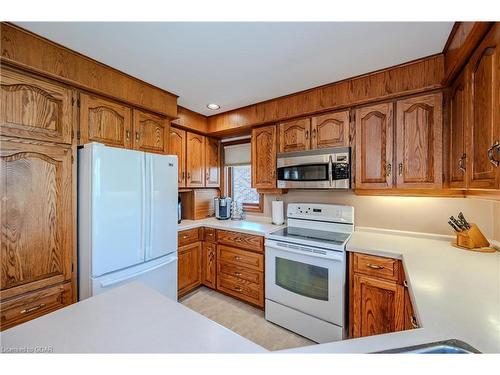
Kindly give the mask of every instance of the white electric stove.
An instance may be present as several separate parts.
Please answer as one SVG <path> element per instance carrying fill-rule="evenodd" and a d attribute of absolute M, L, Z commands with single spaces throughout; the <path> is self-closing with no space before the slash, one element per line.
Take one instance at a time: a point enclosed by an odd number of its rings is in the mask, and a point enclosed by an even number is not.
<path fill-rule="evenodd" d="M 349 206 L 321 204 L 295 203 L 287 206 L 287 227 L 268 234 L 265 241 L 266 261 L 265 291 L 266 297 L 266 319 L 319 343 L 342 340 L 344 336 L 344 307 L 346 274 L 345 247 L 354 229 L 354 208 Z"/>

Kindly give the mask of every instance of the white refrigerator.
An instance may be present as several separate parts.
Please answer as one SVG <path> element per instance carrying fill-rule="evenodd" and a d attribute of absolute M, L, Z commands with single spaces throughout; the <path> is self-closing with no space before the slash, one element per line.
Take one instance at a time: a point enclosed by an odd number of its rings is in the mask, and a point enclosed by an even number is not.
<path fill-rule="evenodd" d="M 78 259 L 79 301 L 131 281 L 141 281 L 151 286 L 172 299 L 177 300 L 177 198 L 178 190 L 177 181 L 178 165 L 177 156 L 162 155 L 111 147 L 97 143 L 91 143 L 78 150 Z"/>

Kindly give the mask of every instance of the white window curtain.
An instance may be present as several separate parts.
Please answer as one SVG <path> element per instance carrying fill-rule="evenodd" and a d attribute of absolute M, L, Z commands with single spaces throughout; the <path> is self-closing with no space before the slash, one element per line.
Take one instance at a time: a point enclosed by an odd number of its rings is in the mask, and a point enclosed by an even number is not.
<path fill-rule="evenodd" d="M 228 146 L 224 146 L 224 162 L 225 166 L 232 166 L 247 165 L 251 164 L 251 149 L 250 143 L 241 144 Z"/>

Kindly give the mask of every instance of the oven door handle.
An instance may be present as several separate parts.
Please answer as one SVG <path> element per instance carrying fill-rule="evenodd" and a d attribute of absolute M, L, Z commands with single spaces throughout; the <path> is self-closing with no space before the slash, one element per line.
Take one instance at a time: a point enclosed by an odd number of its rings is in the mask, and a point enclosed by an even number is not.
<path fill-rule="evenodd" d="M 333 187 L 333 162 L 332 155 L 330 155 L 329 158 L 328 168 L 329 182 L 330 187 Z"/>
<path fill-rule="evenodd" d="M 291 244 L 284 242 L 273 240 L 265 240 L 266 256 L 273 256 L 267 251 L 278 250 L 298 254 L 303 255 L 307 255 L 320 258 L 328 259 L 341 262 L 344 261 L 345 253 L 340 251 L 329 250 L 315 249 L 307 247 L 307 246 Z"/>

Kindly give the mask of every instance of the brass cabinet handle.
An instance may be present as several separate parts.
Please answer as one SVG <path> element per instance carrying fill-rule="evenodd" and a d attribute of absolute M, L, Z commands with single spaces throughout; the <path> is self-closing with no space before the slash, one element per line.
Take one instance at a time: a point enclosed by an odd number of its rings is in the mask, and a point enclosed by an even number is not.
<path fill-rule="evenodd" d="M 414 329 L 419 328 L 419 327 L 416 317 L 413 315 L 411 315 L 410 320 L 411 320 L 411 324 Z"/>
<path fill-rule="evenodd" d="M 240 292 L 241 291 L 242 291 L 241 287 L 237 286 L 235 286 L 234 289 L 235 290 Z"/>
<path fill-rule="evenodd" d="M 185 178 L 185 173 L 183 170 L 182 175 L 182 180 L 186 179 Z"/>
<path fill-rule="evenodd" d="M 307 141 L 309 138 L 309 131 L 307 130 L 305 133 L 305 137 Z"/>
<path fill-rule="evenodd" d="M 494 151 L 496 151 L 500 153 L 500 142 L 497 140 L 487 151 L 488 158 L 491 164 L 497 167 L 500 165 L 500 161 L 495 159 L 494 155 Z"/>
<path fill-rule="evenodd" d="M 129 141 L 130 139 L 130 132 L 128 129 L 126 132 L 126 140 Z"/>
<path fill-rule="evenodd" d="M 398 173 L 400 176 L 403 175 L 403 163 L 399 163 L 398 168 Z"/>
<path fill-rule="evenodd" d="M 188 171 L 187 175 L 187 179 L 190 180 L 191 179 L 190 174 Z"/>
<path fill-rule="evenodd" d="M 190 238 L 189 237 L 188 235 L 185 235 L 181 238 L 186 239 Z"/>
<path fill-rule="evenodd" d="M 313 129 L 312 132 L 312 137 L 315 138 L 316 138 L 316 129 Z"/>
<path fill-rule="evenodd" d="M 38 310 L 44 307 L 45 307 L 45 303 L 42 303 L 36 306 L 24 309 L 19 313 L 23 314 L 30 313 Z"/>
<path fill-rule="evenodd" d="M 367 264 L 366 265 L 366 266 L 372 269 L 380 270 L 385 268 L 386 267 L 374 264 L 369 263 Z"/>
<path fill-rule="evenodd" d="M 234 259 L 237 260 L 241 260 L 241 257 L 239 256 L 234 256 Z"/>
<path fill-rule="evenodd" d="M 466 172 L 466 168 L 464 163 L 465 163 L 466 158 L 466 154 L 464 153 L 461 158 L 460 158 L 458 162 L 458 166 L 461 171 L 465 173 Z"/>
<path fill-rule="evenodd" d="M 408 283 L 407 280 L 404 280 L 403 283 L 404 287 L 408 287 Z"/>
<path fill-rule="evenodd" d="M 239 276 L 243 275 L 239 272 L 234 272 L 234 275 L 239 277 Z"/>
<path fill-rule="evenodd" d="M 209 173 L 207 170 L 206 175 L 206 180 L 209 180 Z"/>
<path fill-rule="evenodd" d="M 387 171 L 386 173 L 387 177 L 391 176 L 392 172 L 392 164 L 390 163 L 388 163 L 386 167 L 386 171 Z"/>
<path fill-rule="evenodd" d="M 135 134 L 135 140 L 138 141 L 139 141 L 140 135 L 139 136 L 139 132 L 136 131 Z"/>

